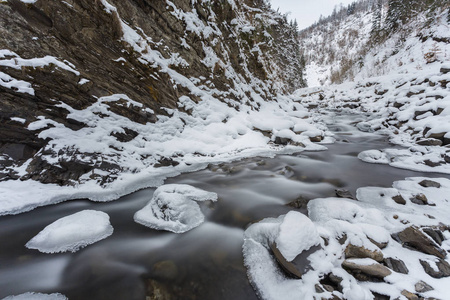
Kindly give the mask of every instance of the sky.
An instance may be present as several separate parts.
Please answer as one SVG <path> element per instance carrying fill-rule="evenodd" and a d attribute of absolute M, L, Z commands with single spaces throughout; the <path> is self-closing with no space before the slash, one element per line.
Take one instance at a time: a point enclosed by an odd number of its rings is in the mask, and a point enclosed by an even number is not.
<path fill-rule="evenodd" d="M 271 0 L 272 8 L 276 10 L 278 7 L 280 10 L 280 12 L 284 13 L 291 12 L 289 18 L 296 19 L 299 25 L 299 29 L 303 29 L 311 25 L 319 19 L 320 15 L 323 15 L 325 17 L 331 14 L 335 6 L 341 3 L 346 6 L 356 0 Z"/>

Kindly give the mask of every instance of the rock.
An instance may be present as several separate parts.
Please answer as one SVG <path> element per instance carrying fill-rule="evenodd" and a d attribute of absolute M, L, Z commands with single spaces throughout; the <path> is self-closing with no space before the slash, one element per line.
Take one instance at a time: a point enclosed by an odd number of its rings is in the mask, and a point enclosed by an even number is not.
<path fill-rule="evenodd" d="M 291 139 L 282 137 L 278 137 L 278 135 L 275 139 L 274 143 L 278 145 L 288 145 L 291 141 Z"/>
<path fill-rule="evenodd" d="M 362 246 L 356 246 L 352 244 L 348 244 L 344 252 L 345 254 L 345 258 L 370 258 L 378 262 L 382 262 L 384 257 L 381 251 L 377 250 L 372 251 Z"/>
<path fill-rule="evenodd" d="M 128 142 L 132 140 L 137 136 L 138 136 L 138 132 L 135 131 L 127 128 L 124 128 L 124 132 L 115 132 L 111 133 L 111 136 L 113 136 L 120 142 L 124 143 Z"/>
<path fill-rule="evenodd" d="M 426 188 L 430 187 L 439 188 L 441 187 L 441 184 L 437 182 L 430 180 L 424 180 L 420 182 L 419 185 L 423 186 L 421 187 L 426 187 Z"/>
<path fill-rule="evenodd" d="M 153 166 L 156 168 L 163 167 L 176 166 L 180 163 L 171 158 L 163 157 Z"/>
<path fill-rule="evenodd" d="M 407 204 L 406 203 L 406 200 L 399 194 L 400 195 L 397 195 L 391 198 L 398 204 L 403 205 Z"/>
<path fill-rule="evenodd" d="M 312 269 L 308 257 L 315 252 L 321 249 L 321 246 L 314 246 L 307 250 L 299 254 L 295 259 L 290 262 L 286 260 L 286 259 L 281 253 L 277 247 L 276 243 L 270 244 L 270 248 L 276 260 L 281 268 L 289 275 L 294 278 L 300 278 L 307 272 Z"/>
<path fill-rule="evenodd" d="M 344 198 L 356 200 L 356 199 L 348 190 L 344 189 L 335 189 L 336 196 L 340 198 Z"/>
<path fill-rule="evenodd" d="M 435 204 L 431 204 L 429 203 L 427 197 L 422 193 L 420 193 L 412 196 L 410 199 L 411 202 L 420 205 L 426 205 L 435 206 Z"/>
<path fill-rule="evenodd" d="M 420 260 L 420 262 L 422 266 L 427 274 L 434 278 L 438 278 L 449 277 L 450 275 L 450 264 L 446 261 L 442 259 L 438 259 L 435 263 L 438 269 L 438 271 L 437 271 L 432 267 L 428 261 L 424 260 Z"/>
<path fill-rule="evenodd" d="M 307 205 L 310 200 L 311 199 L 304 198 L 303 196 L 299 196 L 297 199 L 287 204 L 289 206 L 298 209 L 306 209 L 307 207 Z"/>
<path fill-rule="evenodd" d="M 383 249 L 387 247 L 388 244 L 388 240 L 387 242 L 380 242 L 376 241 L 373 239 L 369 237 L 367 237 L 371 243 L 372 243 L 381 249 Z"/>
<path fill-rule="evenodd" d="M 434 241 L 431 240 L 416 227 L 415 226 L 411 226 L 400 232 L 393 235 L 392 237 L 396 240 L 401 243 L 403 247 L 409 248 L 413 250 L 436 256 L 442 259 L 446 257 L 446 252 L 435 244 Z"/>
<path fill-rule="evenodd" d="M 417 295 L 410 292 L 406 290 L 404 290 L 400 293 L 405 297 L 407 298 L 405 299 L 412 300 L 419 300 L 419 297 Z"/>
<path fill-rule="evenodd" d="M 444 66 L 443 65 L 440 69 L 440 72 L 444 74 L 450 73 L 450 66 L 448 65 Z"/>
<path fill-rule="evenodd" d="M 429 138 L 427 139 L 421 139 L 416 142 L 418 145 L 427 146 L 440 146 L 444 143 L 442 141 L 438 139 Z"/>
<path fill-rule="evenodd" d="M 422 230 L 428 235 L 438 244 L 441 246 L 443 241 L 445 240 L 445 238 L 443 234 L 440 230 L 431 228 L 423 228 Z"/>
<path fill-rule="evenodd" d="M 424 293 L 429 291 L 434 290 L 430 285 L 423 281 L 420 281 L 415 284 L 415 288 L 416 292 L 420 293 Z"/>
<path fill-rule="evenodd" d="M 372 300 L 390 300 L 390 297 L 385 295 L 374 292 L 372 292 L 372 293 L 374 297 L 374 299 Z"/>
<path fill-rule="evenodd" d="M 178 272 L 178 268 L 177 266 L 173 261 L 169 260 L 164 260 L 166 261 L 161 261 L 154 264 L 153 267 L 152 271 L 152 275 L 159 279 L 164 280 L 173 280 L 177 278 Z"/>
<path fill-rule="evenodd" d="M 367 264 L 365 259 L 347 259 L 342 263 L 342 267 L 351 274 L 357 279 L 361 281 L 379 281 L 393 273 L 386 267 L 374 261 L 372 264 Z"/>
<path fill-rule="evenodd" d="M 409 271 L 405 264 L 402 260 L 389 257 L 389 258 L 384 259 L 384 264 L 389 268 L 396 272 L 404 274 L 408 274 L 409 272 Z"/>
<path fill-rule="evenodd" d="M 311 142 L 321 142 L 323 139 L 323 137 L 319 135 L 318 136 L 312 137 L 309 138 Z"/>

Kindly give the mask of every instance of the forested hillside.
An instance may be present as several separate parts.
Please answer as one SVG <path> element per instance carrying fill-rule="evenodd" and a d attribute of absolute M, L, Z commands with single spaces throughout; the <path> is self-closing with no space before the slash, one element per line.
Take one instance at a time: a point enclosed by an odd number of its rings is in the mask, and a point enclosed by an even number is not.
<path fill-rule="evenodd" d="M 397 72 L 409 72 L 413 69 L 426 68 L 427 64 L 437 61 L 442 62 L 449 59 L 450 55 L 444 51 L 447 40 L 445 29 L 443 25 L 449 23 L 449 2 L 440 0 L 430 1 L 363 0 L 355 2 L 347 7 L 336 8 L 331 16 L 323 18 L 310 27 L 302 31 L 299 38 L 303 56 L 306 62 L 306 72 L 309 86 L 313 86 L 357 80 Z"/>

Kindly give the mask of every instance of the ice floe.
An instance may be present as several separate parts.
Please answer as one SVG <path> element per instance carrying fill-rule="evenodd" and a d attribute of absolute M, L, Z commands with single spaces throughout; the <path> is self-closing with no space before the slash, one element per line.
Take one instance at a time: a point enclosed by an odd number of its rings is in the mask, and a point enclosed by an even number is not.
<path fill-rule="evenodd" d="M 171 231 L 177 233 L 182 233 L 190 230 L 198 226 L 204 222 L 204 216 L 197 202 L 208 201 L 206 200 L 216 201 L 218 197 L 216 193 L 204 191 L 189 185 L 181 184 L 167 184 L 156 189 L 152 198 L 148 204 L 134 215 L 134 220 L 138 223 L 154 229 Z"/>
<path fill-rule="evenodd" d="M 110 223 L 109 216 L 103 212 L 91 210 L 85 210 L 59 219 L 47 226 L 26 244 L 26 247 L 30 249 L 36 249 L 44 253 L 54 253 L 71 251 L 75 252 L 82 248 L 106 238 L 113 233 L 113 228 Z"/>

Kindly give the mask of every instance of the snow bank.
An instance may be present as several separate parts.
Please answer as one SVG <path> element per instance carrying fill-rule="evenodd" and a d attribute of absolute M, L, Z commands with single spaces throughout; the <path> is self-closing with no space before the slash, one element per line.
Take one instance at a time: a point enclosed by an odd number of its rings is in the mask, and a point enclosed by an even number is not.
<path fill-rule="evenodd" d="M 108 237 L 113 233 L 113 228 L 110 223 L 109 216 L 105 213 L 99 211 L 89 210 L 85 210 L 80 212 L 64 217 L 47 226 L 37 235 L 26 244 L 26 247 L 30 249 L 36 249 L 44 253 L 54 253 L 70 251 L 75 252 L 82 248 Z"/>
<path fill-rule="evenodd" d="M 169 184 L 162 186 L 155 190 L 153 197 L 147 205 L 142 209 L 135 213 L 134 220 L 138 223 L 154 229 L 171 231 L 177 233 L 183 233 L 192 229 L 198 226 L 204 222 L 204 216 L 199 206 L 196 201 L 217 201 L 217 194 L 199 189 L 188 185 L 180 184 Z"/>
<path fill-rule="evenodd" d="M 244 261 L 248 271 L 249 278 L 262 299 L 322 299 L 336 296 L 342 299 L 372 300 L 375 292 L 396 299 L 403 299 L 402 293 L 406 290 L 425 298 L 432 297 L 440 299 L 446 294 L 450 281 L 449 277 L 437 278 L 429 277 L 419 260 L 428 261 L 430 255 L 404 247 L 390 236 L 412 226 L 430 228 L 441 228 L 442 224 L 447 224 L 450 211 L 447 196 L 450 192 L 450 180 L 443 178 L 421 178 L 409 178 L 394 183 L 392 188 L 367 187 L 358 189 L 357 194 L 358 201 L 340 198 L 327 198 L 311 200 L 308 204 L 309 219 L 297 212 L 290 212 L 286 215 L 275 218 L 268 218 L 250 226 L 244 233 L 245 238 L 243 247 Z M 290 251 L 295 255 L 306 247 L 301 246 L 310 232 L 315 232 L 311 240 L 320 242 L 321 249 L 308 256 L 312 268 L 299 279 L 293 279 L 282 272 L 278 263 L 270 250 L 270 245 L 273 241 L 288 238 Z M 364 268 L 379 268 L 388 273 L 387 268 L 379 263 L 380 256 L 383 265 L 383 258 L 401 259 L 409 271 L 404 274 L 393 270 L 383 280 L 374 282 L 358 280 L 341 266 L 346 259 L 346 265 L 356 264 Z M 318 289 L 321 279 L 328 278 L 329 274 L 342 278 L 339 289 L 328 291 L 324 288 Z M 365 251 L 366 255 L 378 254 L 376 256 L 347 257 L 347 248 L 350 244 Z M 434 201 L 428 205 L 420 205 L 408 199 L 420 193 Z M 430 291 L 415 291 L 415 285 L 422 280 L 434 288 Z M 392 198 L 399 195 L 406 199 L 406 204 L 399 204 Z M 433 187 L 427 187 L 423 180 L 433 180 Z M 448 249 L 449 241 L 445 239 L 441 248 Z M 282 228 L 286 226 L 291 230 L 285 232 Z M 303 232 L 293 233 L 295 229 Z M 445 230 L 445 236 L 450 237 Z"/>
<path fill-rule="evenodd" d="M 8 296 L 2 299 L 3 300 L 66 300 L 69 299 L 65 296 L 61 294 L 57 293 L 49 294 L 37 293 L 27 292 L 29 293 L 19 294 L 21 295 Z"/>

